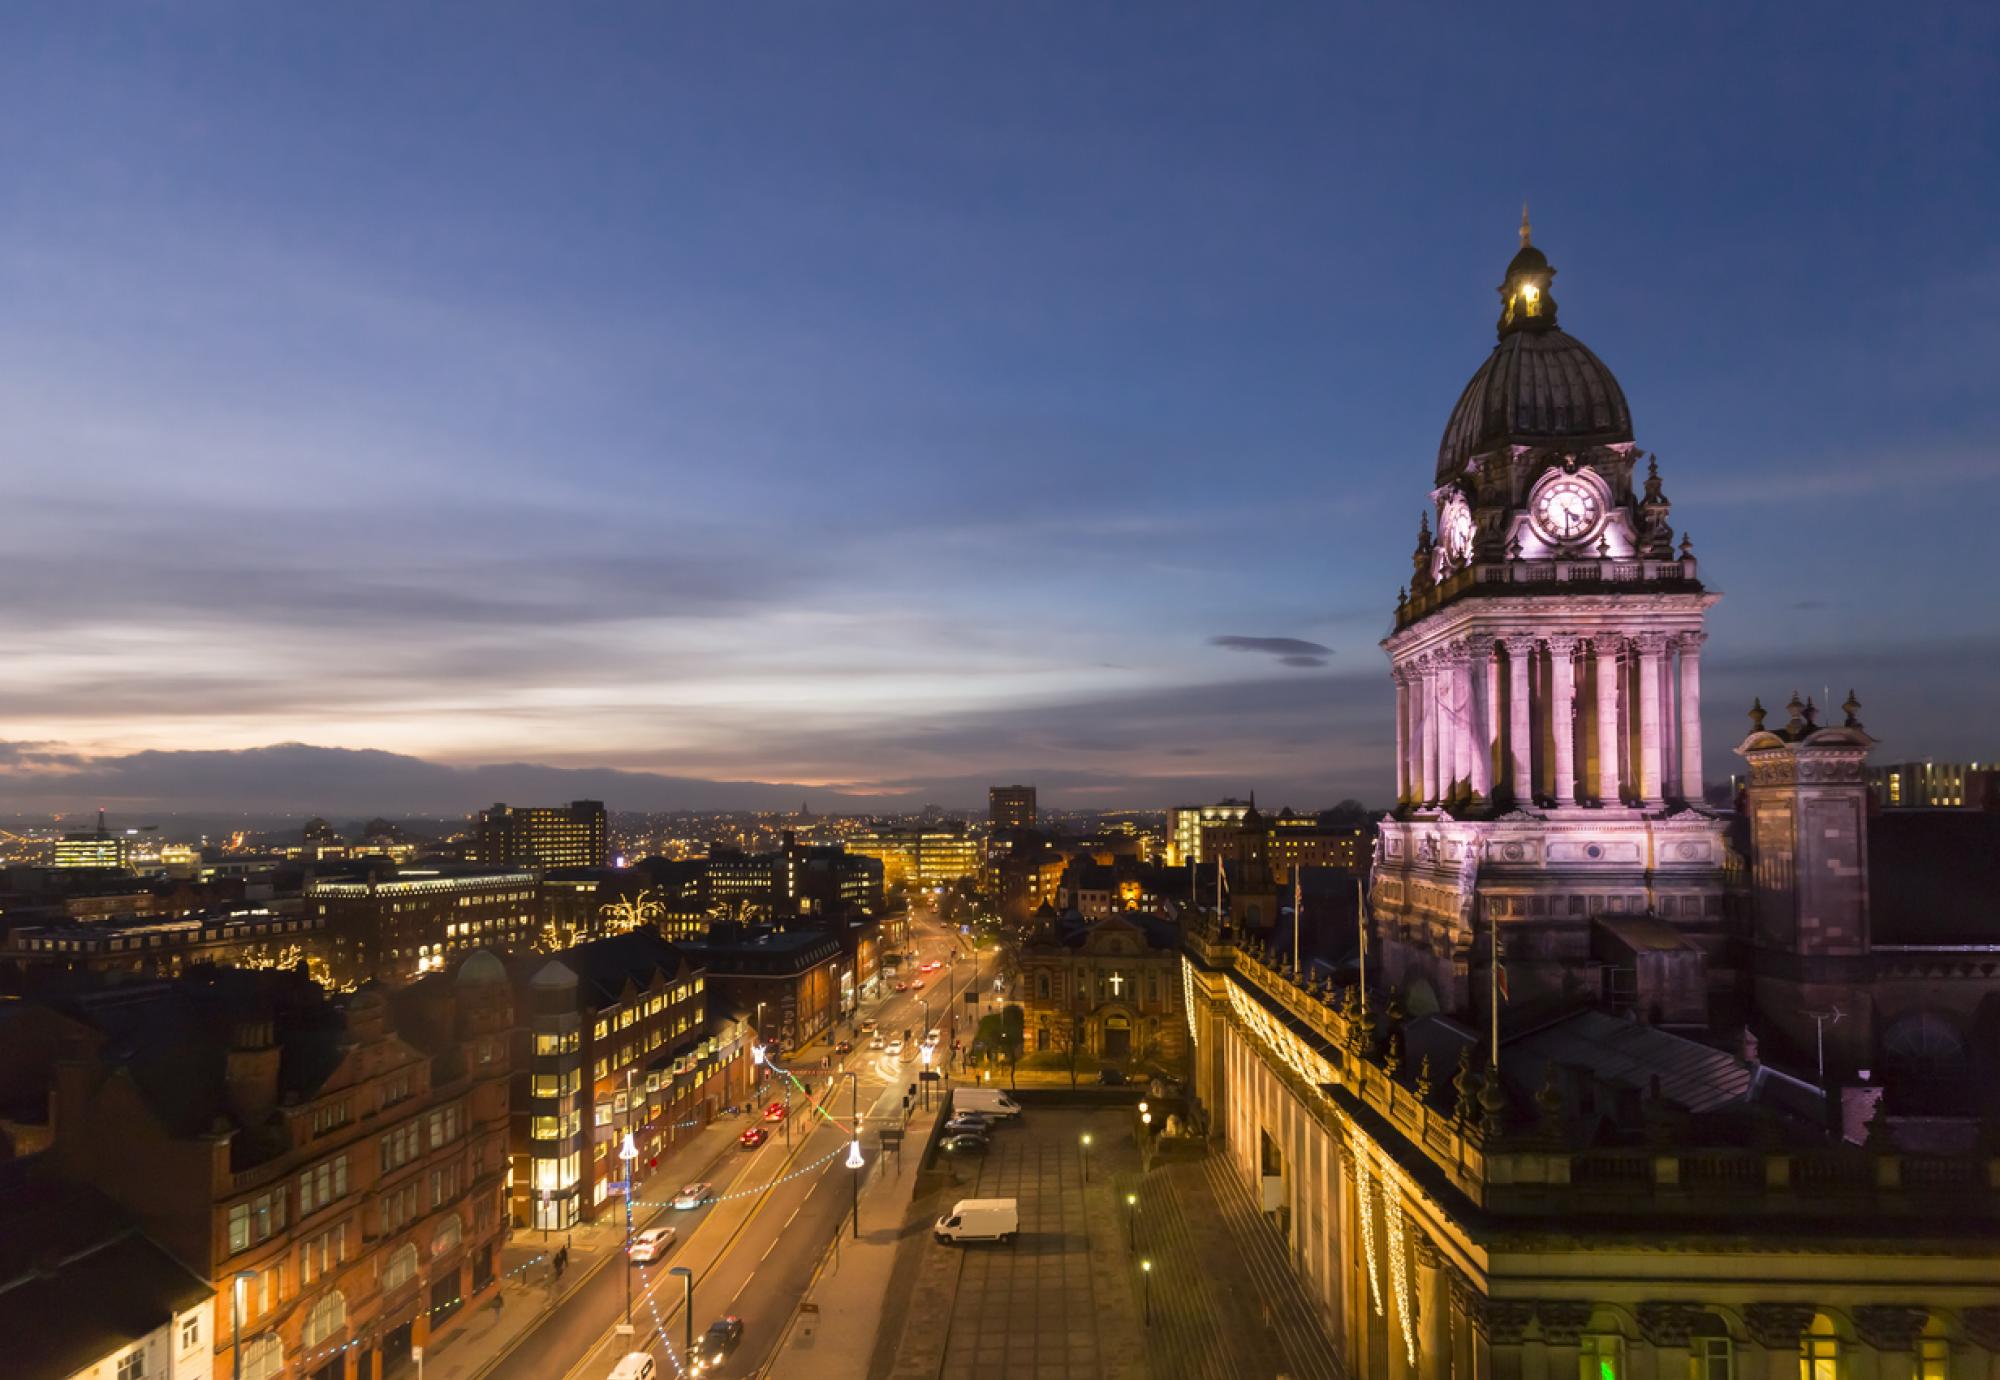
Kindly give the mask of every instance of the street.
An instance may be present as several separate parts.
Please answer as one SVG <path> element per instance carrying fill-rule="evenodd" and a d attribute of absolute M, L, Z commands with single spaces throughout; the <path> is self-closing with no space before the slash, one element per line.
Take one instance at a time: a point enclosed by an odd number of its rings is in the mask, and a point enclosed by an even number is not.
<path fill-rule="evenodd" d="M 980 980 L 982 965 L 963 939 L 912 913 L 910 955 L 896 979 L 883 978 L 884 995 L 861 1005 L 860 1018 L 874 1017 L 887 1037 L 913 1034 L 900 1057 L 868 1049 L 865 1035 L 851 1055 L 835 1056 L 827 1039 L 775 1061 L 752 1106 L 759 1109 L 791 1092 L 789 1127 L 763 1121 L 759 1110 L 719 1123 L 735 1129 L 764 1124 L 771 1137 L 755 1150 L 728 1141 L 698 1174 L 667 1183 L 663 1172 L 638 1185 L 632 1230 L 672 1225 L 679 1238 L 655 1263 L 632 1267 L 632 1336 L 621 1335 L 627 1294 L 618 1259 L 562 1299 L 488 1374 L 496 1380 L 602 1380 L 627 1350 L 651 1349 L 667 1375 L 680 1373 L 688 1330 L 678 1266 L 693 1271 L 692 1333 L 697 1339 L 715 1319 L 731 1314 L 744 1320 L 742 1345 L 714 1375 L 751 1376 L 765 1362 L 838 1230 L 847 1230 L 855 1172 L 846 1167 L 853 1104 L 861 1109 L 866 1176 L 884 1171 L 878 1131 L 903 1121 L 901 1099 L 921 1068 L 916 1049 L 926 1018 L 944 1030 L 940 1059 L 951 1054 L 952 1031 L 945 1012 L 962 1009 L 967 979 Z M 697 1210 L 674 1210 L 668 1201 L 691 1177 L 711 1184 L 711 1198 Z M 958 1022 L 958 1037 L 969 1045 L 977 1016 Z M 925 989 L 895 992 L 895 981 L 912 983 L 921 976 Z M 919 975 L 917 964 L 934 960 L 945 966 Z M 962 955 L 955 965 L 947 961 L 954 946 Z M 904 1172 L 892 1158 L 885 1172 Z"/>

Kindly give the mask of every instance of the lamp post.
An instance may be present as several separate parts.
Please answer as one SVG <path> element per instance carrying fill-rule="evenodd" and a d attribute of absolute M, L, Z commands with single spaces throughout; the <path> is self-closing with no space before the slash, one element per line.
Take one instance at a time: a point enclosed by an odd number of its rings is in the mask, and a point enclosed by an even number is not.
<path fill-rule="evenodd" d="M 860 1172 L 864 1165 L 860 1144 L 860 1125 L 858 1117 L 858 1072 L 848 1071 L 846 1075 L 850 1082 L 850 1114 L 852 1125 L 850 1147 L 845 1163 L 851 1171 L 852 1201 L 852 1236 L 858 1241 L 858 1193 Z"/>
<path fill-rule="evenodd" d="M 1088 1153 L 1093 1140 L 1091 1134 L 1086 1132 L 1080 1136 L 1081 1156 L 1081 1182 L 1088 1183 Z"/>
<path fill-rule="evenodd" d="M 255 1271 L 239 1270 L 234 1275 L 232 1281 L 232 1375 L 235 1380 L 241 1380 L 242 1373 L 240 1327 L 244 1308 L 247 1283 L 256 1277 Z"/>
<path fill-rule="evenodd" d="M 1125 1199 L 1128 1210 L 1128 1246 L 1136 1255 L 1136 1209 L 1138 1201 L 1137 1193 L 1127 1192 Z"/>
<path fill-rule="evenodd" d="M 624 1271 L 625 1289 L 625 1325 L 628 1332 L 631 1328 L 632 1298 L 631 1290 L 632 1207 L 632 1177 L 633 1167 L 638 1155 L 638 1149 L 629 1128 L 629 1115 L 628 1111 L 628 1127 L 618 1154 L 625 1165 L 625 1217 L 626 1221 Z"/>
<path fill-rule="evenodd" d="M 1141 1261 L 1142 1276 L 1144 1281 L 1144 1316 L 1146 1325 L 1151 1326 L 1150 1296 L 1152 1263 L 1149 1257 Z"/>
<path fill-rule="evenodd" d="M 692 1358 L 692 1290 L 694 1279 L 692 1270 L 688 1267 L 677 1266 L 670 1269 L 670 1275 L 680 1276 L 683 1280 L 684 1288 L 684 1341 L 683 1356 L 684 1362 Z"/>
<path fill-rule="evenodd" d="M 923 1105 L 926 1112 L 929 1108 L 929 1079 L 923 1076 L 929 1069 L 932 1057 L 932 1049 L 928 1044 L 920 1045 L 920 1083 L 922 1091 Z"/>

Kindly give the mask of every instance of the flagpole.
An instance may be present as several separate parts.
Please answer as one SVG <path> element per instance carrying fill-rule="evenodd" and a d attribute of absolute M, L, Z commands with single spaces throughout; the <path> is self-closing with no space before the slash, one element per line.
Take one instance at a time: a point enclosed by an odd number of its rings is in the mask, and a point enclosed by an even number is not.
<path fill-rule="evenodd" d="M 1302 903 L 1302 875 L 1303 865 L 1295 863 L 1293 868 L 1294 876 L 1294 973 L 1300 972 L 1300 918 Z"/>
<path fill-rule="evenodd" d="M 1497 919 L 1489 922 L 1491 926 L 1490 942 L 1491 948 L 1490 976 L 1491 986 L 1490 1000 L 1491 1012 L 1492 1068 L 1497 1079 L 1500 1066 L 1500 1007 L 1501 999 L 1500 976 L 1501 950 L 1499 929 Z"/>
<path fill-rule="evenodd" d="M 1367 1005 L 1366 966 L 1367 943 L 1365 893 L 1363 880 L 1358 874 L 1356 878 L 1357 898 L 1357 949 L 1359 969 L 1359 1005 L 1364 1011 Z"/>

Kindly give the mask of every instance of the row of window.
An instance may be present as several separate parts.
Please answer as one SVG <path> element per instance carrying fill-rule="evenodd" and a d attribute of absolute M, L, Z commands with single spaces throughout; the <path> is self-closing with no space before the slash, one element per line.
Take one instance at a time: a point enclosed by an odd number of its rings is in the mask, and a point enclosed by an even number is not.
<path fill-rule="evenodd" d="M 1614 1334 L 1585 1335 L 1579 1339 L 1578 1380 L 1626 1380 L 1625 1338 Z M 1829 1332 L 1815 1330 L 1801 1337 L 1798 1356 L 1799 1380 L 1844 1380 L 1845 1368 L 1841 1340 Z M 1690 1337 L 1689 1380 L 1736 1380 L 1736 1345 L 1728 1335 L 1709 1334 Z M 1950 1341 L 1940 1337 L 1919 1338 L 1915 1380 L 1948 1380 L 1950 1361 Z"/>
<path fill-rule="evenodd" d="M 346 1194 L 348 1185 L 347 1173 L 348 1157 L 343 1153 L 301 1173 L 299 1180 L 299 1212 L 302 1217 L 314 1212 Z"/>

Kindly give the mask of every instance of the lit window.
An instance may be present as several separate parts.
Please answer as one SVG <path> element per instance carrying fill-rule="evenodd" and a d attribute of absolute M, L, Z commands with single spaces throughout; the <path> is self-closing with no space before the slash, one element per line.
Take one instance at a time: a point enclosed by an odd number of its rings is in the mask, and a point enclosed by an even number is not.
<path fill-rule="evenodd" d="M 1800 1380 L 1840 1380 L 1840 1358 L 1839 1341 L 1833 1332 L 1831 1323 L 1823 1314 L 1815 1316 L 1811 1330 L 1800 1338 Z"/>
<path fill-rule="evenodd" d="M 1947 1380 L 1950 1363 L 1950 1345 L 1947 1339 L 1940 1337 L 1923 1337 L 1919 1341 L 1918 1380 Z"/>
<path fill-rule="evenodd" d="M 1583 1335 L 1579 1340 L 1579 1380 L 1622 1380 L 1622 1337 L 1609 1334 Z"/>
<path fill-rule="evenodd" d="M 120 1358 L 116 1372 L 116 1380 L 142 1380 L 145 1370 L 144 1347 L 142 1346 Z"/>
<path fill-rule="evenodd" d="M 1691 1353 L 1692 1380 L 1734 1380 L 1734 1344 L 1728 1336 L 1705 1335 L 1693 1338 Z"/>
<path fill-rule="evenodd" d="M 181 1321 L 180 1334 L 180 1346 L 184 1350 L 199 1346 L 201 1342 L 201 1319 L 199 1313 L 186 1315 Z"/>

